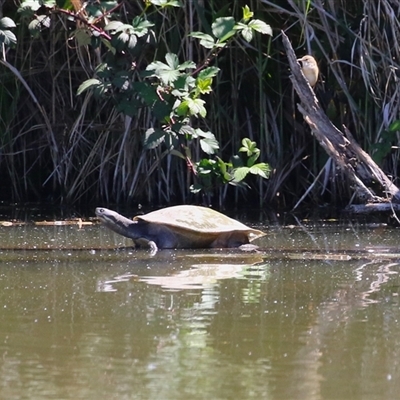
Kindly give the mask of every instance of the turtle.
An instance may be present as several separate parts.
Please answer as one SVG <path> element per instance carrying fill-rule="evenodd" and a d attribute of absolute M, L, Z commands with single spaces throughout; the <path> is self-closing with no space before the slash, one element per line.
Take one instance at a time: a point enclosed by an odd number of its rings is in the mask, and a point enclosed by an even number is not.
<path fill-rule="evenodd" d="M 253 229 L 210 208 L 190 205 L 179 205 L 165 208 L 143 215 L 138 215 L 132 220 L 106 208 L 98 207 L 95 211 L 96 215 L 105 226 L 117 233 L 132 239 L 135 246 L 146 246 L 151 248 L 153 254 L 159 249 L 198 248 L 233 248 L 248 244 L 253 240 L 267 235 L 259 230 Z"/>

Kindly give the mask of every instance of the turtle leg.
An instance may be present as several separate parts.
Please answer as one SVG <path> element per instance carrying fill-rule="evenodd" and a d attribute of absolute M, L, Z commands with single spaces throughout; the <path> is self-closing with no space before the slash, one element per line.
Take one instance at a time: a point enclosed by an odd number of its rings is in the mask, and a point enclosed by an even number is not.
<path fill-rule="evenodd" d="M 150 255 L 153 256 L 157 253 L 158 249 L 158 248 L 155 242 L 153 241 L 148 241 L 148 245 L 150 248 Z"/>
<path fill-rule="evenodd" d="M 157 245 L 154 241 L 145 239 L 143 238 L 139 238 L 141 239 L 137 239 L 133 240 L 135 247 L 149 247 L 150 249 L 150 253 L 151 255 L 155 255 L 157 253 L 158 249 Z"/>

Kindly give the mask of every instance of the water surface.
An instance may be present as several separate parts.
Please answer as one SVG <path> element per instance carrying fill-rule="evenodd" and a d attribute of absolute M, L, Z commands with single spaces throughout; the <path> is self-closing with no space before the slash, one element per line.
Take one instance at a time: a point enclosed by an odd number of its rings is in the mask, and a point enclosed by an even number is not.
<path fill-rule="evenodd" d="M 398 229 L 377 225 L 354 225 L 348 222 L 264 227 L 270 233 L 258 243 L 263 250 L 260 254 L 226 250 L 161 251 L 152 258 L 147 250 L 131 250 L 130 241 L 99 226 L 35 226 L 30 224 L 0 228 L 0 398 L 11 399 L 370 399 L 397 398 L 400 391 L 400 324 Z"/>

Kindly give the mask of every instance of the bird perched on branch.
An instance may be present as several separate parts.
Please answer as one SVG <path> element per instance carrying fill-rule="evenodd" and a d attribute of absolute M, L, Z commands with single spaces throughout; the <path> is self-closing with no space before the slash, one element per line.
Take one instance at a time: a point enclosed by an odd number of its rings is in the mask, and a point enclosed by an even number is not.
<path fill-rule="evenodd" d="M 301 58 L 296 60 L 301 63 L 302 68 L 301 68 L 303 73 L 308 81 L 311 87 L 314 87 L 318 79 L 319 71 L 319 69 L 316 61 L 315 58 L 309 55 L 306 55 Z"/>

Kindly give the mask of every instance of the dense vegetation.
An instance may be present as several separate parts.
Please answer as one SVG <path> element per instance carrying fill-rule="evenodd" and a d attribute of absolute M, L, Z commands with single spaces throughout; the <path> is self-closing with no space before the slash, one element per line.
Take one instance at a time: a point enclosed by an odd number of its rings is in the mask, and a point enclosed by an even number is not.
<path fill-rule="evenodd" d="M 3 3 L 2 15 L 15 22 L 16 26 L 3 18 L 0 28 L 0 40 L 3 44 L 0 65 L 1 86 L 0 97 L 0 179 L 2 200 L 22 201 L 89 202 L 96 200 L 111 202 L 140 202 L 158 204 L 196 202 L 239 204 L 251 202 L 291 208 L 311 186 L 306 202 L 317 204 L 324 202 L 344 204 L 352 198 L 352 191 L 332 162 L 314 140 L 296 110 L 296 99 L 288 78 L 290 72 L 280 39 L 280 29 L 285 30 L 299 56 L 309 53 L 317 58 L 324 79 L 315 90 L 331 120 L 339 126 L 345 123 L 365 150 L 395 179 L 398 169 L 397 130 L 399 100 L 398 77 L 400 4 L 390 0 L 367 1 L 236 1 L 227 3 L 220 1 L 98 1 L 81 4 L 78 0 L 16 0 Z M 161 89 L 157 96 L 176 113 L 167 121 L 161 117 L 148 88 L 157 83 Z M 241 34 L 230 36 L 228 31 L 216 31 L 214 23 L 218 20 L 241 25 Z M 184 76 L 176 87 L 160 76 L 166 71 L 160 63 Z M 252 20 L 263 21 L 272 27 L 273 35 L 265 34 L 265 26 L 252 30 L 245 27 Z M 124 94 L 127 83 L 141 98 Z M 215 47 L 203 47 L 208 38 L 213 38 Z M 254 13 L 246 21 L 244 9 Z M 267 180 L 268 169 L 265 162 L 273 169 Z M 132 47 L 127 52 L 120 42 Z M 218 47 L 218 40 L 227 45 Z"/>

